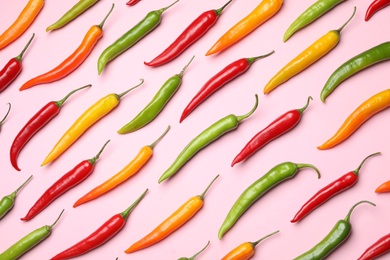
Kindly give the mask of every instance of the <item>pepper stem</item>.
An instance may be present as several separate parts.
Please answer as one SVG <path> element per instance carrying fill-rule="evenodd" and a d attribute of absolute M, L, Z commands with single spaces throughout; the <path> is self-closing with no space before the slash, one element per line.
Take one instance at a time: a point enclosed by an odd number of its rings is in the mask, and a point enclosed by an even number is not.
<path fill-rule="evenodd" d="M 304 168 L 307 167 L 314 169 L 317 173 L 318 174 L 318 178 L 322 177 L 321 176 L 319 171 L 318 168 L 317 169 L 314 165 L 308 164 L 296 164 L 298 169 Z"/>
<path fill-rule="evenodd" d="M 11 109 L 11 104 L 10 103 L 6 103 L 9 105 L 9 108 L 6 114 L 2 120 L 0 122 L 0 129 L 2 125 L 6 119 Z"/>
<path fill-rule="evenodd" d="M 15 59 L 21 62 L 24 54 L 27 49 L 32 41 L 35 35 L 35 34 L 34 32 L 32 36 L 21 52 L 16 58 L 15 56 Z"/>
<path fill-rule="evenodd" d="M 200 198 L 203 202 L 204 198 L 204 197 L 207 192 L 211 186 L 219 176 L 218 174 L 207 187 L 201 195 L 199 195 Z"/>
<path fill-rule="evenodd" d="M 160 137 L 156 140 L 150 145 L 148 146 L 152 149 L 153 149 L 163 137 L 167 134 L 170 129 L 170 124 Z"/>
<path fill-rule="evenodd" d="M 87 85 L 86 85 L 82 87 L 76 89 L 70 92 L 62 99 L 58 101 L 55 101 L 55 104 L 58 106 L 56 107 L 61 107 L 66 100 L 73 94 L 78 91 L 85 88 L 90 87 L 93 85 L 89 84 Z"/>
<path fill-rule="evenodd" d="M 56 225 L 62 215 L 64 211 L 64 209 L 63 209 L 60 214 L 52 225 L 49 226 L 51 230 L 55 225 Z"/>
<path fill-rule="evenodd" d="M 344 28 L 351 20 L 354 16 L 356 12 L 356 7 L 354 7 L 354 9 L 353 13 L 349 19 L 338 29 L 337 28 L 336 32 L 341 33 L 341 32 Z"/>
<path fill-rule="evenodd" d="M 191 63 L 195 57 L 194 55 L 191 59 L 185 66 L 178 75 L 180 76 L 178 77 L 182 77 L 184 73 Z"/>
<path fill-rule="evenodd" d="M 32 174 L 27 180 L 14 191 L 15 195 L 30 181 L 33 176 Z"/>
<path fill-rule="evenodd" d="M 252 111 L 250 111 L 246 114 L 245 115 L 237 116 L 238 123 L 239 122 L 240 122 L 254 113 L 255 109 L 256 110 L 258 106 L 258 96 L 259 95 L 255 94 L 255 104 L 251 110 Z"/>
<path fill-rule="evenodd" d="M 262 241 L 269 237 L 274 235 L 275 234 L 279 232 L 279 230 L 278 230 L 274 232 L 265 236 L 254 242 L 249 242 L 254 249 L 257 245 L 258 244 Z"/>
<path fill-rule="evenodd" d="M 358 174 L 361 168 L 367 159 L 373 156 L 381 154 L 380 152 L 376 152 L 378 153 L 374 153 L 370 155 L 365 158 L 354 172 L 355 175 L 359 175 Z"/>
<path fill-rule="evenodd" d="M 205 247 L 202 248 L 204 249 L 202 249 L 198 252 L 189 258 L 187 259 L 189 260 L 193 260 L 207 248 L 210 243 L 210 242 L 209 240 Z"/>
<path fill-rule="evenodd" d="M 251 66 L 255 61 L 256 61 L 263 58 L 267 57 L 273 54 L 275 52 L 274 50 L 264 55 L 254 57 L 248 58 L 246 58 L 246 59 Z"/>
<path fill-rule="evenodd" d="M 307 100 L 307 102 L 305 106 L 300 109 L 298 109 L 298 112 L 301 114 L 305 111 L 308 106 L 310 102 L 310 100 L 314 100 L 313 99 L 310 95 Z"/>
<path fill-rule="evenodd" d="M 145 79 L 140 79 L 141 81 L 139 84 L 131 88 L 120 94 L 116 94 L 117 98 L 119 99 L 121 98 L 129 92 L 134 89 L 139 87 L 139 86 L 143 84 L 144 80 Z"/>
<path fill-rule="evenodd" d="M 375 206 L 377 205 L 369 201 L 364 200 L 362 201 L 361 201 L 353 205 L 351 209 L 349 211 L 347 215 L 344 220 L 348 222 L 350 222 L 350 217 L 352 212 L 355 208 L 357 206 L 360 204 L 365 203 L 372 204 L 370 205 Z"/>
<path fill-rule="evenodd" d="M 99 157 L 108 143 L 111 141 L 109 139 L 103 146 L 100 150 L 97 155 L 90 159 L 89 161 L 93 166 L 99 158 Z"/>
<path fill-rule="evenodd" d="M 111 9 L 110 10 L 103 20 L 98 26 L 100 29 L 103 29 L 104 24 L 107 19 L 113 10 L 113 9 L 115 5 L 113 2 Z"/>
<path fill-rule="evenodd" d="M 146 189 L 142 195 L 130 206 L 124 211 L 121 213 L 120 214 L 123 218 L 124 220 L 128 220 L 127 219 L 129 215 L 132 211 L 139 203 L 145 196 L 148 191 L 148 189 Z"/>
<path fill-rule="evenodd" d="M 218 17 L 219 16 L 220 16 L 222 12 L 233 0 L 229 0 L 228 2 L 224 4 L 221 8 L 214 10 L 214 11 Z"/>
<path fill-rule="evenodd" d="M 174 5 L 178 2 L 180 1 L 178 0 L 174 2 L 168 6 L 160 9 L 158 10 L 156 11 L 161 14 L 168 9 Z"/>

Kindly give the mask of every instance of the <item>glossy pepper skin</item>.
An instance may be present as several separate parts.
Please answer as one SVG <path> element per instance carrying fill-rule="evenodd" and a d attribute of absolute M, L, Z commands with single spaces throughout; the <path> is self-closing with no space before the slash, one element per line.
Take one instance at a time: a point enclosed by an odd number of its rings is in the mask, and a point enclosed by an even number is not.
<path fill-rule="evenodd" d="M 134 6 L 135 5 L 142 0 L 131 0 L 127 2 L 126 5 L 130 6 Z"/>
<path fill-rule="evenodd" d="M 193 260 L 200 254 L 209 246 L 210 242 L 209 240 L 208 243 L 207 242 L 206 246 L 202 247 L 204 248 L 202 249 L 198 252 L 192 256 L 190 257 L 182 257 L 177 260 Z"/>
<path fill-rule="evenodd" d="M 291 110 L 281 115 L 265 128 L 259 132 L 250 140 L 233 160 L 231 165 L 232 167 L 236 164 L 251 157 L 257 151 L 273 140 L 277 138 L 291 130 L 300 122 L 303 113 L 306 109 L 308 107 L 309 103 L 312 98 L 308 97 L 307 104 L 303 108 Z"/>
<path fill-rule="evenodd" d="M 291 221 L 293 223 L 300 221 L 318 207 L 336 195 L 352 187 L 357 183 L 360 170 L 366 160 L 371 157 L 381 153 L 375 153 L 366 157 L 361 163 L 356 170 L 348 172 L 329 184 L 322 188 L 304 204 Z"/>
<path fill-rule="evenodd" d="M 327 256 L 343 243 L 344 243 L 349 236 L 351 232 L 352 228 L 350 221 L 350 217 L 352 212 L 356 206 L 362 203 L 368 203 L 374 206 L 377 206 L 373 203 L 368 201 L 360 201 L 354 205 L 349 211 L 347 215 L 344 219 L 338 221 L 333 228 L 323 240 L 322 240 L 312 248 L 298 257 L 294 258 L 294 260 L 319 260 L 323 259 Z"/>
<path fill-rule="evenodd" d="M 298 173 L 300 169 L 304 168 L 309 167 L 315 170 L 320 178 L 320 174 L 317 168 L 312 165 L 308 164 L 298 164 L 290 162 L 285 162 L 275 166 L 260 178 L 248 187 L 239 197 L 233 205 L 229 211 L 218 232 L 218 238 L 221 239 L 227 231 L 231 229 L 238 220 L 250 207 L 254 203 L 272 188 L 278 184 L 286 180 L 294 177 Z"/>
<path fill-rule="evenodd" d="M 390 181 L 386 181 L 376 188 L 375 192 L 378 193 L 383 193 L 390 192 Z"/>
<path fill-rule="evenodd" d="M 390 0 L 374 0 L 370 5 L 367 10 L 366 13 L 365 17 L 365 21 L 368 21 L 375 13 L 389 5 L 390 5 Z"/>
<path fill-rule="evenodd" d="M 217 21 L 225 7 L 233 0 L 229 0 L 224 6 L 219 9 L 215 10 L 210 10 L 203 13 L 192 22 L 175 40 L 171 45 L 155 58 L 149 62 L 144 62 L 145 65 L 154 67 L 163 65 L 176 58 L 177 57 L 206 33 L 209 29 L 210 30 Z"/>
<path fill-rule="evenodd" d="M 390 250 L 390 233 L 384 236 L 379 239 L 364 251 L 364 253 L 357 259 L 360 260 L 371 260 L 378 257 L 383 255 L 384 254 L 389 252 Z"/>

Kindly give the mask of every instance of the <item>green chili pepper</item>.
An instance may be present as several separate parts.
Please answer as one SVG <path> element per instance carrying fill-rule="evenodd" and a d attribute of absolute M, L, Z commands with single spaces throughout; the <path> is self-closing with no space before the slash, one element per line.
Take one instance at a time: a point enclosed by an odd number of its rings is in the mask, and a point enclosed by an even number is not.
<path fill-rule="evenodd" d="M 344 242 L 348 237 L 351 232 L 352 227 L 350 221 L 350 217 L 352 212 L 356 206 L 362 203 L 368 203 L 374 206 L 377 206 L 373 203 L 368 201 L 360 201 L 354 205 L 349 211 L 347 215 L 344 219 L 338 221 L 328 235 L 321 241 L 311 249 L 293 260 L 317 260 L 323 259 Z"/>
<path fill-rule="evenodd" d="M 258 105 L 258 97 L 256 93 L 255 97 L 256 101 L 254 106 L 251 111 L 244 115 L 238 116 L 231 114 L 219 120 L 207 128 L 190 142 L 183 150 L 178 156 L 171 166 L 164 172 L 158 181 L 160 183 L 168 178 L 172 176 L 188 161 L 198 152 L 203 148 L 212 142 L 228 132 L 236 129 L 241 121 L 253 114 L 256 109 Z"/>
<path fill-rule="evenodd" d="M 136 131 L 140 129 L 152 121 L 162 110 L 168 102 L 173 96 L 181 85 L 182 81 L 183 74 L 194 58 L 193 56 L 190 61 L 182 70 L 179 74 L 176 74 L 168 79 L 159 90 L 145 108 L 133 119 L 128 123 L 118 130 L 118 134 L 125 134 L 130 133 Z"/>
<path fill-rule="evenodd" d="M 99 1 L 100 0 L 81 0 L 77 3 L 68 11 L 57 21 L 48 27 L 47 26 L 46 32 L 58 29 L 63 27 L 76 18 L 88 9 Z"/>
<path fill-rule="evenodd" d="M 370 66 L 383 61 L 390 59 L 390 42 L 385 42 L 361 53 L 352 58 L 347 61 L 334 71 L 330 77 L 327 81 L 321 92 L 320 97 L 323 102 L 333 91 L 339 84 L 348 78 L 360 71 Z"/>
<path fill-rule="evenodd" d="M 186 257 L 182 257 L 177 260 L 193 260 L 207 248 L 210 243 L 210 242 L 209 240 L 205 247 L 198 252 L 192 256 L 188 258 Z"/>
<path fill-rule="evenodd" d="M 11 260 L 17 259 L 28 251 L 30 250 L 41 242 L 45 239 L 51 234 L 52 230 L 52 229 L 56 224 L 60 218 L 64 211 L 63 209 L 62 211 L 58 217 L 53 224 L 49 226 L 47 225 L 41 227 L 33 231 L 22 238 L 2 253 L 0 255 L 0 260 Z"/>
<path fill-rule="evenodd" d="M 230 230 L 240 217 L 242 215 L 248 210 L 250 206 L 272 188 L 278 184 L 282 182 L 295 176 L 300 169 L 307 167 L 314 169 L 317 173 L 320 179 L 320 174 L 317 168 L 310 164 L 297 164 L 290 162 L 285 162 L 275 166 L 264 175 L 252 184 L 241 194 L 232 207 L 228 213 L 224 221 L 219 230 L 218 235 L 219 239 L 222 239 L 223 235 L 229 230 Z"/>
<path fill-rule="evenodd" d="M 3 197 L 0 201 L 0 220 L 12 209 L 15 203 L 15 200 L 18 193 L 29 181 L 33 176 L 31 175 L 23 184 L 12 193 L 10 195 L 6 196 Z"/>
<path fill-rule="evenodd" d="M 289 27 L 286 31 L 283 37 L 283 41 L 285 42 L 296 32 L 301 29 L 310 24 L 329 11 L 337 5 L 347 0 L 318 0 L 304 11 L 301 15 L 299 15 L 296 19 Z"/>
<path fill-rule="evenodd" d="M 112 44 L 106 48 L 100 56 L 98 60 L 98 74 L 100 75 L 107 63 L 114 59 L 121 54 L 131 47 L 144 37 L 154 29 L 160 24 L 163 12 L 178 2 L 178 0 L 168 6 L 157 10 L 149 12 L 144 19 L 139 22 L 139 23 L 129 30 L 124 34 L 117 40 Z"/>

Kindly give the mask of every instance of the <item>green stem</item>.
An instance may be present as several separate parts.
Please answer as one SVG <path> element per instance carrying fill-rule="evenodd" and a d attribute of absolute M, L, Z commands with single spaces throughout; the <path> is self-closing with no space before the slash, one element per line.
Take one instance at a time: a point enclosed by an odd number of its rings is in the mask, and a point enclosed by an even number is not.
<path fill-rule="evenodd" d="M 180 1 L 178 0 L 174 2 L 168 6 L 160 9 L 156 11 L 159 13 L 160 14 L 161 14 L 168 9 L 174 5 L 178 2 Z"/>
<path fill-rule="evenodd" d="M 310 102 L 310 100 L 312 100 L 314 99 L 310 96 L 309 95 L 307 102 L 305 106 L 300 109 L 298 109 L 298 112 L 301 114 L 305 111 L 308 106 Z"/>
<path fill-rule="evenodd" d="M 296 164 L 298 169 L 304 168 L 307 167 L 314 169 L 317 173 L 318 174 L 318 178 L 322 177 L 321 176 L 319 171 L 318 168 L 317 169 L 314 165 L 308 164 Z"/>
<path fill-rule="evenodd" d="M 152 150 L 159 142 L 168 132 L 170 129 L 170 124 L 160 137 L 156 140 L 150 145 L 149 146 Z"/>
<path fill-rule="evenodd" d="M 33 176 L 32 174 L 22 185 L 17 188 L 14 192 L 16 194 L 30 181 Z"/>
<path fill-rule="evenodd" d="M 354 9 L 353 13 L 349 19 L 337 30 L 336 31 L 337 33 L 338 31 L 339 35 L 344 28 L 351 20 L 354 16 L 356 12 L 356 7 L 354 7 Z"/>
<path fill-rule="evenodd" d="M 2 120 L 0 122 L 0 129 L 6 119 L 11 109 L 11 104 L 9 103 L 7 103 L 9 106 L 8 110 L 6 114 Z"/>
<path fill-rule="evenodd" d="M 344 220 L 348 222 L 350 222 L 350 217 L 352 212 L 355 208 L 356 207 L 360 204 L 365 203 L 371 204 L 372 206 L 376 206 L 376 204 L 372 203 L 373 202 L 362 200 L 364 201 L 361 201 L 353 205 L 351 209 L 349 211 L 347 215 Z"/>
<path fill-rule="evenodd" d="M 219 176 L 218 174 L 207 187 L 201 195 L 199 195 L 200 199 L 203 200 L 204 200 L 204 197 L 207 192 L 211 186 Z"/>
<path fill-rule="evenodd" d="M 195 254 L 189 258 L 189 260 L 193 260 L 200 254 L 209 246 L 210 242 L 209 240 L 205 247 Z"/>
<path fill-rule="evenodd" d="M 21 62 L 24 54 L 27 49 L 32 41 L 35 35 L 35 33 L 33 33 L 32 37 L 30 39 L 27 44 L 26 44 L 24 48 L 18 56 L 14 58 L 17 60 L 20 62 Z"/>
<path fill-rule="evenodd" d="M 191 63 L 195 57 L 194 55 L 191 59 L 185 66 L 178 75 L 180 76 L 178 77 L 182 77 L 184 73 Z"/>
<path fill-rule="evenodd" d="M 254 57 L 248 58 L 246 58 L 247 60 L 250 64 L 251 65 L 256 61 L 263 58 L 267 57 L 273 54 L 275 52 L 274 50 L 272 51 L 271 52 L 264 55 Z"/>
<path fill-rule="evenodd" d="M 123 219 L 127 220 L 127 219 L 129 215 L 132 211 L 139 203 L 145 196 L 148 191 L 148 189 L 146 189 L 142 195 L 130 206 L 124 211 L 121 213 L 120 214 L 123 218 Z"/>
<path fill-rule="evenodd" d="M 262 241 L 269 237 L 274 235 L 275 234 L 279 232 L 279 230 L 278 230 L 274 232 L 265 236 L 254 242 L 249 242 L 254 249 L 257 245 L 258 244 Z"/>
<path fill-rule="evenodd" d="M 226 3 L 220 8 L 213 11 L 215 12 L 217 16 L 220 16 L 222 12 L 233 0 L 230 0 Z"/>
<path fill-rule="evenodd" d="M 64 211 L 64 209 L 63 209 L 60 214 L 52 225 L 49 226 L 51 230 L 53 227 L 54 227 L 59 220 L 62 215 Z"/>
<path fill-rule="evenodd" d="M 99 158 L 101 154 L 106 146 L 110 141 L 109 139 L 103 146 L 100 150 L 97 155 L 90 159 L 89 160 L 89 161 L 93 166 Z"/>
<path fill-rule="evenodd" d="M 143 84 L 144 80 L 145 79 L 140 79 L 141 81 L 139 84 L 131 88 L 120 94 L 116 94 L 117 98 L 119 99 L 121 98 L 129 92 L 134 89 L 139 87 L 139 86 Z"/>
<path fill-rule="evenodd" d="M 237 116 L 238 123 L 239 122 L 240 122 L 254 113 L 255 109 L 256 110 L 258 106 L 258 96 L 259 95 L 255 94 L 255 104 L 251 110 L 246 114 L 245 115 Z"/>
<path fill-rule="evenodd" d="M 103 29 L 104 24 L 107 19 L 113 10 L 113 9 L 115 5 L 113 2 L 111 9 L 110 10 L 103 20 L 98 26 L 100 29 Z"/>
<path fill-rule="evenodd" d="M 376 152 L 378 153 L 374 153 L 370 155 L 365 158 L 354 172 L 355 175 L 359 175 L 358 174 L 361 168 L 367 159 L 373 156 L 381 154 L 380 152 Z"/>
<path fill-rule="evenodd" d="M 66 100 L 73 94 L 78 91 L 85 88 L 90 87 L 93 85 L 89 84 L 87 85 L 86 85 L 82 87 L 76 89 L 67 94 L 64 98 L 58 101 L 55 101 L 55 104 L 58 106 L 56 107 L 61 107 Z"/>

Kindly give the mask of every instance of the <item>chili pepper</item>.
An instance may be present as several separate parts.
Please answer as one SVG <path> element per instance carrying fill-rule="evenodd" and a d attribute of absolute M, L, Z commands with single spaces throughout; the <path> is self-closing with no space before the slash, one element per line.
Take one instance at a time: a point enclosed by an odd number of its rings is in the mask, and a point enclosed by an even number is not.
<path fill-rule="evenodd" d="M 86 194 L 76 201 L 73 207 L 76 207 L 99 197 L 113 189 L 134 175 L 148 162 L 151 157 L 153 153 L 154 148 L 158 143 L 166 134 L 169 130 L 171 126 L 168 126 L 164 133 L 155 141 L 150 145 L 142 147 L 137 156 L 128 164 L 121 170 L 116 174 L 107 180 L 103 183 L 94 188 Z"/>
<path fill-rule="evenodd" d="M 168 6 L 157 10 L 149 12 L 140 22 L 125 33 L 118 39 L 104 50 L 98 59 L 98 74 L 100 75 L 107 63 L 111 61 L 127 50 L 152 31 L 160 24 L 162 18 L 162 14 L 169 8 L 178 2 L 178 0 Z"/>
<path fill-rule="evenodd" d="M 270 52 L 270 53 L 260 56 L 249 58 L 243 58 L 235 61 L 231 63 L 224 68 L 206 82 L 199 91 L 193 98 L 184 110 L 182 114 L 180 119 L 180 123 L 198 106 L 205 100 L 215 92 L 221 88 L 226 84 L 231 81 L 245 72 L 250 68 L 253 63 L 259 59 L 266 57 L 274 53 L 274 51 Z"/>
<path fill-rule="evenodd" d="M 347 139 L 351 135 L 365 122 L 374 115 L 390 106 L 390 89 L 388 89 L 383 91 L 376 94 L 365 101 L 351 113 L 334 135 L 333 137 L 332 137 L 323 144 L 317 148 L 321 150 L 329 149 L 337 145 Z"/>
<path fill-rule="evenodd" d="M 381 193 L 390 192 L 390 181 L 386 181 L 376 188 L 375 192 L 377 193 Z"/>
<path fill-rule="evenodd" d="M 272 233 L 265 236 L 254 242 L 246 242 L 242 244 L 235 248 L 222 258 L 222 260 L 239 260 L 237 259 L 243 260 L 247 260 L 251 258 L 255 253 L 255 247 L 261 242 L 265 239 L 279 232 L 280 231 L 276 231 Z"/>
<path fill-rule="evenodd" d="M 67 259 L 75 257 L 86 253 L 102 245 L 115 236 L 124 226 L 130 214 L 133 210 L 145 196 L 148 190 L 147 188 L 146 191 L 129 207 L 124 211 L 122 213 L 116 214 L 109 219 L 95 231 L 85 238 L 84 239 L 53 257 L 51 260 Z"/>
<path fill-rule="evenodd" d="M 294 177 L 302 168 L 309 167 L 315 170 L 320 178 L 320 174 L 317 168 L 310 164 L 298 164 L 290 162 L 285 162 L 275 166 L 264 175 L 252 184 L 241 194 L 232 207 L 228 213 L 224 221 L 219 230 L 218 235 L 219 239 L 222 239 L 223 235 L 229 230 L 230 230 L 240 217 L 242 215 L 247 211 L 252 204 L 260 198 L 272 188 L 276 185 L 286 180 Z"/>
<path fill-rule="evenodd" d="M 213 27 L 222 13 L 225 8 L 232 0 L 229 0 L 224 6 L 218 9 L 214 10 L 209 10 L 204 12 L 199 16 L 180 34 L 172 44 L 159 55 L 150 62 L 144 62 L 145 65 L 156 67 L 164 64 L 176 58 L 177 57 L 200 38 L 209 30 Z"/>
<path fill-rule="evenodd" d="M 235 43 L 239 41 L 249 34 L 258 27 L 276 14 L 280 9 L 283 3 L 283 0 L 263 0 L 253 11 L 237 23 L 226 32 L 212 47 L 206 54 L 206 56 L 214 54 L 223 50 L 229 47 Z"/>
<path fill-rule="evenodd" d="M 117 106 L 118 106 L 122 97 L 132 90 L 138 87 L 143 83 L 143 79 L 141 79 L 141 83 L 131 88 L 120 94 L 109 94 L 99 100 L 87 109 L 73 124 L 64 134 L 53 148 L 42 164 L 42 166 L 52 162 L 56 159 L 66 150 L 88 129 L 98 121 L 109 113 Z"/>
<path fill-rule="evenodd" d="M 31 232 L 22 238 L 2 253 L 0 255 L 0 260 L 4 260 L 17 259 L 47 238 L 51 233 L 53 228 L 56 224 L 60 218 L 64 211 L 63 209 L 60 214 L 53 224 L 49 226 L 50 225 L 45 225 Z"/>
<path fill-rule="evenodd" d="M 192 256 L 188 258 L 186 257 L 182 257 L 177 260 L 193 260 L 207 248 L 210 243 L 210 242 L 209 240 L 205 247 L 198 252 Z"/>
<path fill-rule="evenodd" d="M 344 63 L 334 71 L 327 81 L 321 92 L 320 96 L 322 101 L 325 102 L 325 100 L 334 90 L 340 83 L 357 73 L 364 69 L 377 63 L 383 61 L 390 59 L 390 42 L 385 42 L 361 53 L 355 56 Z"/>
<path fill-rule="evenodd" d="M 312 44 L 303 51 L 289 62 L 278 72 L 271 79 L 264 88 L 263 93 L 267 94 L 273 90 L 280 85 L 297 75 L 323 57 L 337 46 L 340 40 L 340 33 L 353 17 L 356 11 L 356 7 L 355 7 L 352 15 L 347 22 L 342 25 L 339 29 L 330 31 L 318 39 Z"/>
<path fill-rule="evenodd" d="M 153 230 L 147 235 L 143 238 L 135 243 L 125 250 L 125 253 L 131 253 L 143 249 L 152 245 L 162 240 L 171 234 L 183 225 L 193 217 L 203 207 L 204 201 L 204 197 L 208 190 L 214 182 L 220 175 L 217 175 L 202 194 L 192 197 Z"/>
<path fill-rule="evenodd" d="M 352 227 L 350 221 L 350 217 L 352 212 L 356 206 L 362 203 L 367 203 L 376 206 L 374 203 L 367 201 L 360 201 L 354 205 L 349 211 L 345 218 L 338 221 L 328 235 L 316 245 L 308 251 L 297 257 L 293 260 L 303 260 L 309 259 L 314 260 L 319 259 L 317 260 L 323 259 L 344 242 L 348 237 L 351 232 Z"/>
<path fill-rule="evenodd" d="M 33 136 L 59 113 L 61 108 L 64 103 L 71 95 L 79 90 L 92 86 L 90 84 L 74 90 L 69 93 L 62 99 L 58 101 L 52 101 L 48 103 L 39 110 L 26 124 L 19 132 L 15 138 L 11 146 L 10 151 L 10 160 L 12 165 L 16 170 L 20 171 L 17 161 L 18 156 L 22 149 L 26 144 Z"/>
<path fill-rule="evenodd" d="M 171 165 L 162 175 L 157 182 L 160 183 L 169 178 L 178 172 L 179 169 L 197 153 L 202 149 L 225 134 L 237 128 L 241 121 L 252 115 L 257 108 L 258 104 L 258 97 L 256 93 L 255 98 L 256 99 L 255 104 L 252 109 L 248 113 L 244 115 L 238 116 L 231 114 L 224 117 L 219 120 L 207 128 L 197 136 L 189 142 L 189 143 L 182 151 Z"/>
<path fill-rule="evenodd" d="M 303 108 L 291 110 L 287 112 L 280 116 L 272 122 L 265 128 L 256 134 L 244 147 L 240 152 L 234 159 L 231 165 L 232 167 L 236 164 L 251 157 L 254 153 L 260 149 L 273 140 L 277 138 L 291 130 L 300 122 L 303 113 L 306 109 L 308 107 L 309 103 L 312 98 L 309 97 L 306 104 Z"/>
<path fill-rule="evenodd" d="M 374 243 L 369 247 L 366 250 L 358 259 L 359 260 L 370 260 L 380 256 L 390 251 L 390 233 L 382 237 Z"/>
<path fill-rule="evenodd" d="M 63 27 L 72 21 L 79 16 L 88 9 L 98 2 L 100 0 L 81 0 L 78 2 L 61 17 L 58 20 L 48 27 L 46 28 L 46 32 L 58 29 Z"/>
<path fill-rule="evenodd" d="M 134 6 L 135 5 L 142 0 L 131 0 L 127 2 L 126 5 L 130 6 Z"/>
<path fill-rule="evenodd" d="M 4 48 L 17 39 L 21 36 L 24 32 L 32 23 L 41 10 L 44 5 L 44 0 L 29 0 L 27 4 L 21 12 L 18 17 L 10 27 L 0 35 L 0 50 Z"/>
<path fill-rule="evenodd" d="M 120 128 L 117 132 L 120 134 L 125 134 L 129 133 L 134 132 L 140 129 L 151 122 L 163 109 L 169 101 L 174 95 L 177 91 L 181 85 L 184 72 L 192 61 L 194 56 L 190 61 L 182 70 L 179 74 L 176 74 L 171 77 L 165 82 L 152 99 L 132 120 Z"/>
<path fill-rule="evenodd" d="M 15 203 L 15 200 L 18 193 L 30 180 L 33 176 L 31 175 L 26 181 L 13 192 L 9 195 L 8 196 L 4 196 L 0 201 L 0 220 L 12 209 Z"/>
<path fill-rule="evenodd" d="M 1 92 L 9 86 L 20 73 L 22 70 L 22 60 L 24 52 L 26 51 L 31 42 L 35 35 L 34 33 L 22 51 L 19 55 L 9 60 L 8 62 L 0 72 L 0 92 Z"/>
<path fill-rule="evenodd" d="M 283 37 L 283 41 L 285 42 L 296 32 L 301 29 L 307 26 L 318 19 L 323 15 L 334 8 L 336 6 L 341 3 L 345 1 L 346 0 L 318 0 L 309 7 L 301 14 L 300 14 L 288 28 L 285 33 Z"/>
<path fill-rule="evenodd" d="M 114 4 L 113 3 L 110 11 L 99 25 L 93 25 L 88 31 L 85 36 L 83 40 L 76 50 L 61 63 L 53 69 L 47 72 L 33 78 L 28 81 L 21 86 L 20 91 L 30 88 L 36 85 L 48 83 L 59 80 L 65 77 L 71 73 L 83 63 L 89 55 L 99 40 L 103 35 L 103 27 L 106 20 L 114 8 Z"/>
<path fill-rule="evenodd" d="M 11 109 L 11 104 L 9 103 L 7 103 L 9 106 L 8 110 L 6 114 L 0 122 L 0 132 L 1 130 L 3 125 L 5 121 L 8 116 L 9 113 Z"/>
<path fill-rule="evenodd" d="M 78 164 L 71 170 L 65 174 L 55 182 L 44 192 L 30 209 L 24 218 L 21 218 L 21 220 L 26 221 L 30 220 L 37 215 L 48 206 L 55 200 L 69 190 L 77 185 L 83 181 L 92 174 L 97 160 L 99 159 L 100 155 L 109 141 L 107 141 L 98 153 L 97 155 L 90 159 L 84 160 Z"/>
<path fill-rule="evenodd" d="M 388 0 L 374 0 L 370 5 L 367 10 L 366 13 L 365 17 L 365 21 L 367 21 L 378 11 L 384 8 L 389 5 L 390 5 L 390 1 Z"/>
<path fill-rule="evenodd" d="M 329 184 L 322 188 L 304 204 L 291 221 L 293 223 L 298 222 L 310 213 L 315 209 L 327 201 L 334 196 L 350 188 L 355 185 L 358 180 L 359 172 L 365 161 L 369 158 L 376 155 L 380 154 L 379 152 L 370 155 L 365 158 L 361 163 L 356 170 L 348 172 Z"/>

